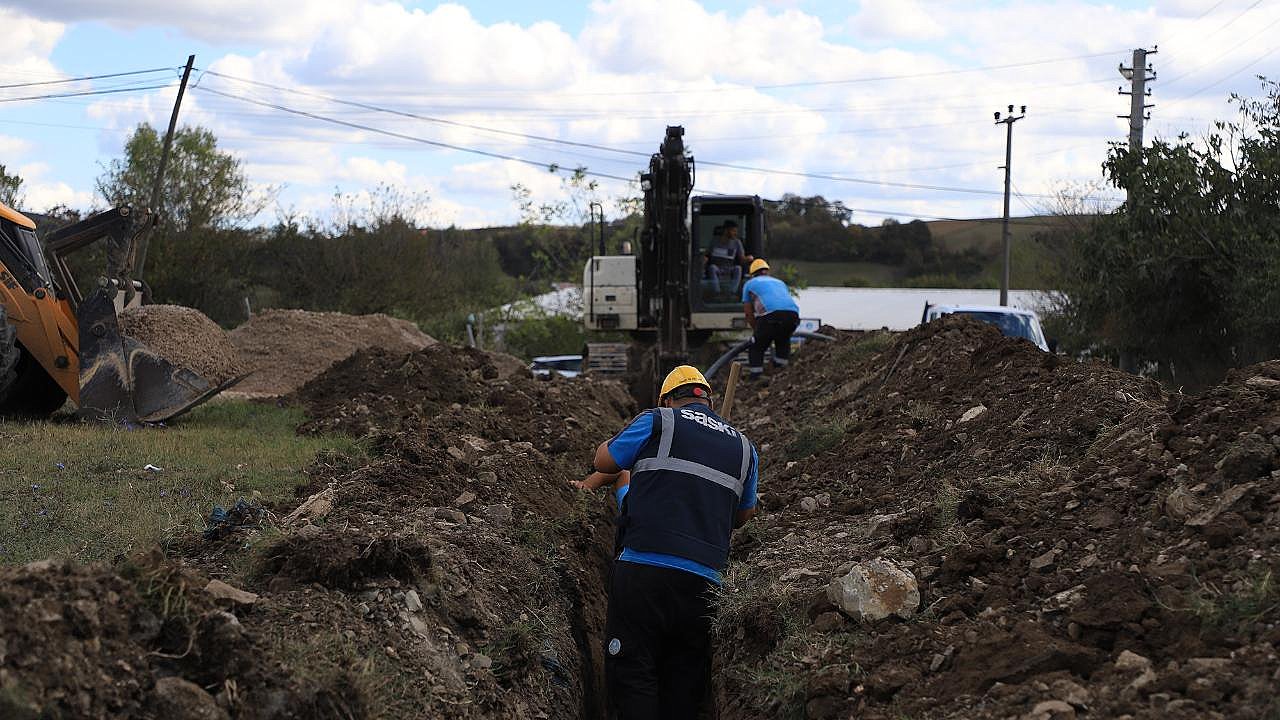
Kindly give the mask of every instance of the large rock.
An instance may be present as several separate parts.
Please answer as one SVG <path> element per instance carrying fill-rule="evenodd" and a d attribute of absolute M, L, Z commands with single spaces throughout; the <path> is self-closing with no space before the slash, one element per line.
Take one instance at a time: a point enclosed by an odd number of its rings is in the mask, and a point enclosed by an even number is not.
<path fill-rule="evenodd" d="M 914 615 L 920 605 L 920 594 L 916 579 L 910 572 L 885 559 L 877 559 L 872 561 L 855 565 L 846 575 L 832 581 L 827 589 L 828 598 L 845 613 L 855 619 L 872 621 L 894 616 L 906 619 Z"/>
<path fill-rule="evenodd" d="M 228 715 L 204 689 L 194 683 L 178 677 L 165 677 L 156 682 L 153 699 L 153 706 L 156 712 L 156 716 L 168 720 L 228 720 Z"/>

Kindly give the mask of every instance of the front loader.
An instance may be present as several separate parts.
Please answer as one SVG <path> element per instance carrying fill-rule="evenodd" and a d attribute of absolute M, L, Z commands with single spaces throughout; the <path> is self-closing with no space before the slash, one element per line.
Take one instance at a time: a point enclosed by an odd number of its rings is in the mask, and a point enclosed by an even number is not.
<path fill-rule="evenodd" d="M 133 338 L 120 334 L 118 311 L 141 303 L 144 287 L 130 277 L 138 241 L 155 224 L 152 214 L 121 207 L 108 210 L 47 234 L 43 248 L 32 220 L 0 203 L 0 416 L 46 417 L 70 399 L 84 418 L 132 423 L 159 423 L 175 418 L 237 382 L 238 378 L 216 386 L 189 370 L 176 367 Z M 104 239 L 107 244 L 107 274 L 87 296 L 81 293 L 67 263 L 67 255 Z"/>

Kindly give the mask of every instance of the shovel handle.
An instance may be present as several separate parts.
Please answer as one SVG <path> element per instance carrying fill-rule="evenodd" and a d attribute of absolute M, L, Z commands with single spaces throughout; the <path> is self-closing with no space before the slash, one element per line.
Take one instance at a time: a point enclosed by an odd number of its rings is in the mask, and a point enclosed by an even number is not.
<path fill-rule="evenodd" d="M 736 387 L 741 371 L 741 365 L 734 361 L 730 366 L 730 371 L 719 415 L 725 420 L 729 421 L 735 396 Z"/>

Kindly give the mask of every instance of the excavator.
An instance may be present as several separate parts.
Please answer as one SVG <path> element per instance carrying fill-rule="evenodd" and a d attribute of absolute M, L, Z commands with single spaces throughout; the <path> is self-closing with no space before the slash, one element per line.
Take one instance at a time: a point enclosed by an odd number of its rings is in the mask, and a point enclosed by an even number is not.
<path fill-rule="evenodd" d="M 185 368 L 176 367 L 137 340 L 121 334 L 118 312 L 141 303 L 146 292 L 144 284 L 130 277 L 139 242 L 155 224 L 154 214 L 124 206 L 100 212 L 47 234 L 42 243 L 33 220 L 0 203 L 0 416 L 46 417 L 71 400 L 82 418 L 136 424 L 162 423 L 179 416 L 239 381 L 239 377 L 217 386 Z M 77 286 L 67 260 L 71 254 L 102 240 L 106 240 L 107 273 L 86 297 Z"/>
<path fill-rule="evenodd" d="M 584 326 L 589 333 L 628 333 L 632 343 L 588 342 L 583 368 L 589 371 L 628 374 L 633 395 L 639 398 L 651 397 L 659 379 L 677 365 L 700 360 L 693 355 L 710 349 L 708 342 L 716 332 L 744 332 L 747 327 L 740 297 L 743 271 L 724 276 L 710 272 L 704 257 L 730 225 L 740 229 L 744 255 L 762 257 L 766 233 L 764 205 L 760 197 L 744 195 L 692 195 L 696 174 L 695 159 L 685 150 L 683 126 L 669 126 L 657 153 L 652 154 L 648 170 L 639 174 L 643 198 L 643 224 L 634 253 L 591 257 L 584 269 Z"/>

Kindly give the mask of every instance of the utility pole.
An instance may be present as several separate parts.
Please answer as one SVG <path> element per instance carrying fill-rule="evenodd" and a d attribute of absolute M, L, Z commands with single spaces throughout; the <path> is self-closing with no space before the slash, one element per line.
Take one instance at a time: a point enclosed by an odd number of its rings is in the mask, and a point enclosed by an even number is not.
<path fill-rule="evenodd" d="M 154 213 L 159 214 L 161 195 L 164 177 L 181 104 L 195 60 L 195 54 L 188 57 L 180 83 L 166 134 L 163 142 L 159 166 L 154 181 L 150 201 L 150 210 Z M 147 234 L 143 234 L 140 244 L 135 273 L 135 277 L 142 278 L 145 265 L 148 241 Z"/>
<path fill-rule="evenodd" d="M 1127 68 L 1121 63 L 1118 68 L 1123 78 L 1130 81 L 1130 88 L 1127 92 L 1122 85 L 1118 90 L 1118 95 L 1131 95 L 1131 105 L 1130 114 L 1116 116 L 1128 119 L 1130 127 L 1129 138 L 1130 152 L 1139 152 L 1143 145 L 1144 121 L 1150 119 L 1150 115 L 1146 110 L 1155 106 L 1145 102 L 1152 92 L 1146 88 L 1147 81 L 1154 81 L 1157 76 L 1153 68 L 1147 66 L 1147 56 L 1156 54 L 1158 49 L 1147 50 L 1140 48 L 1133 51 L 1131 67 Z"/>
<path fill-rule="evenodd" d="M 1003 248 L 1003 261 L 1000 294 L 1000 305 L 1007 307 L 1009 303 L 1008 298 L 1010 286 L 1011 244 L 1011 235 L 1009 227 L 1011 180 L 1011 152 L 1013 123 L 1025 117 L 1026 105 L 1021 106 L 1018 116 L 1014 114 L 1014 106 L 1010 104 L 1007 108 L 1007 116 L 1002 119 L 1002 114 L 999 110 L 994 113 L 995 124 L 1005 124 L 1007 129 L 1005 163 L 1003 167 L 1005 171 L 1004 186 L 1002 232 Z"/>

